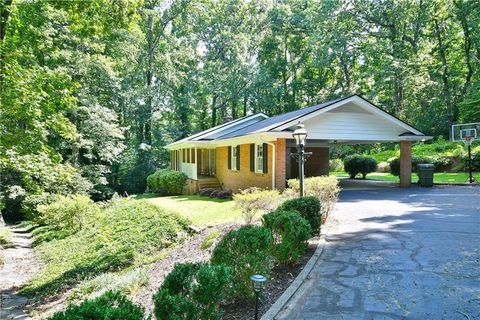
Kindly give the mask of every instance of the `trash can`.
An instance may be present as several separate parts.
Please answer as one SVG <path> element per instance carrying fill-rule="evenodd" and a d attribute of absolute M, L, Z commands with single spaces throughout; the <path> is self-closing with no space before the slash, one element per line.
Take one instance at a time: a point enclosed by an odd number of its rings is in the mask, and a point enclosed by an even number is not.
<path fill-rule="evenodd" d="M 418 184 L 422 187 L 432 187 L 433 185 L 433 179 L 435 168 L 433 164 L 418 164 L 417 167 L 417 172 L 419 179 Z"/>

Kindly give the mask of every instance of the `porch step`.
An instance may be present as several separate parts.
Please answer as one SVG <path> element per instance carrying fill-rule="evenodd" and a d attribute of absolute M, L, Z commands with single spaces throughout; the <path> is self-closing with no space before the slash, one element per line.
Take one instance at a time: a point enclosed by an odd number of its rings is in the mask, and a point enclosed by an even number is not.
<path fill-rule="evenodd" d="M 200 179 L 198 182 L 198 186 L 199 190 L 202 189 L 206 188 L 210 188 L 214 189 L 221 190 L 221 185 L 217 179 L 213 177 L 212 178 Z"/>

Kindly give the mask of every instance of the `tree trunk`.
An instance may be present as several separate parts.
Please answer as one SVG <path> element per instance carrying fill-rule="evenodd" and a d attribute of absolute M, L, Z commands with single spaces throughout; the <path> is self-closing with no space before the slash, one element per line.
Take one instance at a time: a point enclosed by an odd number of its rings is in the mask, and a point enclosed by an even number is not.
<path fill-rule="evenodd" d="M 454 106 L 452 102 L 450 90 L 449 75 L 449 70 L 447 61 L 446 56 L 446 50 L 443 39 L 441 33 L 440 26 L 437 15 L 435 13 L 434 20 L 434 28 L 435 36 L 437 40 L 439 54 L 442 68 L 443 93 L 447 109 L 448 119 L 451 125 L 458 117 L 458 111 Z"/>
<path fill-rule="evenodd" d="M 463 32 L 464 38 L 464 46 L 465 62 L 467 69 L 467 73 L 465 77 L 465 82 L 462 91 L 462 95 L 459 100 L 462 100 L 466 94 L 472 78 L 473 74 L 473 67 L 471 61 L 471 57 L 472 41 L 471 37 L 467 18 L 467 14 L 464 7 L 460 3 L 455 1 L 454 2 L 457 7 L 458 13 L 457 15 L 460 20 Z"/>
<path fill-rule="evenodd" d="M 217 122 L 217 106 L 216 108 L 217 95 L 214 95 L 212 98 L 212 102 L 211 106 L 212 112 L 211 123 L 211 127 L 215 127 Z"/>
<path fill-rule="evenodd" d="M 4 52 L 5 48 L 4 47 L 4 43 L 6 35 L 6 29 L 7 23 L 10 13 L 10 7 L 13 0 L 0 0 L 0 3 L 2 3 L 2 7 L 0 13 L 0 95 L 3 91 L 4 73 Z"/>

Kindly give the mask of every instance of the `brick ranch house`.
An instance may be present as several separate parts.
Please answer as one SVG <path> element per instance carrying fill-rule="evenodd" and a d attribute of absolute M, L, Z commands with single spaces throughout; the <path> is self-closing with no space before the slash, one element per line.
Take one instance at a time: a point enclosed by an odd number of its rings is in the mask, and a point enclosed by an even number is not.
<path fill-rule="evenodd" d="M 187 192 L 191 193 L 205 187 L 213 187 L 236 191 L 253 186 L 283 190 L 287 179 L 298 177 L 298 163 L 289 155 L 297 150 L 292 135 L 298 123 L 303 124 L 308 132 L 305 150 L 313 153 L 305 164 L 305 176 L 329 175 L 329 146 L 333 144 L 365 144 L 381 142 L 400 142 L 400 160 L 401 164 L 400 185 L 407 188 L 411 183 L 411 146 L 413 141 L 424 141 L 432 138 L 386 112 L 358 95 L 353 95 L 347 97 L 333 100 L 313 106 L 270 117 L 262 113 L 258 113 L 234 120 L 195 134 L 166 146 L 171 155 L 171 169 L 184 172 L 189 178 Z"/>

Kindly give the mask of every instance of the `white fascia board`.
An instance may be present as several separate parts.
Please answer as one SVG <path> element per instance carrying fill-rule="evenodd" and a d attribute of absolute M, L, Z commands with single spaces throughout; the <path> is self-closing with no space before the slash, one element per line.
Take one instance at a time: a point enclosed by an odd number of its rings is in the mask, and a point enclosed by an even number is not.
<path fill-rule="evenodd" d="M 212 141 L 180 141 L 164 146 L 165 149 L 170 150 L 176 150 L 186 148 L 198 147 L 199 148 L 213 148 Z"/>
<path fill-rule="evenodd" d="M 361 107 L 396 124 L 397 125 L 417 135 L 425 136 L 419 131 L 400 120 L 394 117 L 363 99 L 358 96 L 352 96 L 352 97 L 342 100 L 331 105 L 296 119 L 288 122 L 276 128 L 276 130 L 283 130 L 288 128 L 294 125 L 299 122 L 302 122 L 317 116 L 323 113 L 330 111 L 350 102 L 356 103 Z"/>
<path fill-rule="evenodd" d="M 170 149 L 178 149 L 177 145 L 185 143 L 193 142 L 197 142 L 199 140 L 194 140 L 206 135 L 210 135 L 231 127 L 235 125 L 239 124 L 256 117 L 261 117 L 265 119 L 269 117 L 263 113 L 259 113 L 244 117 L 244 119 L 237 121 L 233 120 L 231 124 L 222 124 L 195 134 L 167 145 L 163 148 Z M 200 141 L 203 142 L 205 141 Z"/>

